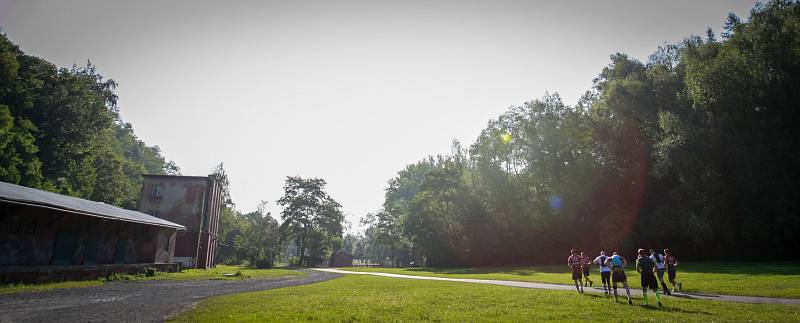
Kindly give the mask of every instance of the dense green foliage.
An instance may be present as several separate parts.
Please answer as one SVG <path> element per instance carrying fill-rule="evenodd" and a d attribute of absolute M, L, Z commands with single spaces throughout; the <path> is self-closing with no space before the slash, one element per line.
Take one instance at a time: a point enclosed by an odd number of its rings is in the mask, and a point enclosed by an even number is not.
<path fill-rule="evenodd" d="M 330 197 L 325 190 L 326 181 L 318 178 L 305 179 L 298 176 L 288 176 L 284 188 L 284 195 L 276 202 L 284 208 L 281 215 L 283 221 L 280 227 L 280 231 L 285 240 L 293 242 L 298 250 L 299 266 L 311 266 L 324 263 L 327 256 L 341 247 L 343 228 L 344 216 L 341 210 L 341 205 Z"/>
<path fill-rule="evenodd" d="M 800 298 L 800 263 L 748 263 L 727 262 L 723 263 L 680 263 L 677 276 L 679 281 L 683 282 L 682 291 L 689 292 L 787 298 Z M 555 265 L 516 267 L 432 268 L 342 268 L 349 271 L 375 272 L 436 277 L 517 281 L 572 285 L 571 272 L 567 265 Z M 636 281 L 630 285 L 639 289 L 638 276 L 632 262 L 626 269 L 631 280 L 636 276 Z M 597 269 L 593 268 L 590 275 L 597 287 L 600 279 Z"/>
<path fill-rule="evenodd" d="M 388 183 L 385 202 L 371 229 L 378 231 L 376 242 L 399 242 L 410 259 L 423 260 L 429 265 L 513 265 L 562 261 L 572 247 L 591 252 L 618 250 L 632 257 L 636 247 L 672 248 L 682 259 L 785 259 L 785 251 L 800 248 L 800 188 L 800 129 L 797 125 L 800 100 L 800 4 L 795 1 L 774 1 L 754 7 L 747 23 L 730 14 L 721 41 L 709 30 L 705 38 L 693 36 L 679 44 L 663 46 L 644 63 L 616 53 L 575 107 L 565 105 L 556 94 L 512 108 L 489 124 L 468 149 L 455 142 L 452 155 L 432 157 L 407 167 Z"/>
<path fill-rule="evenodd" d="M 91 63 L 81 69 L 75 66 L 71 69 L 59 68 L 42 59 L 26 55 L 4 35 L 0 35 L 0 181 L 23 185 L 129 208 L 135 208 L 138 202 L 143 174 L 179 173 L 179 168 L 172 162 L 166 162 L 157 146 L 148 146 L 136 137 L 130 124 L 122 121 L 119 116 L 114 91 L 116 84 L 113 80 L 104 80 Z"/>
<path fill-rule="evenodd" d="M 747 304 L 692 300 L 675 297 L 663 298 L 664 308 L 613 303 L 612 299 L 596 294 L 581 295 L 571 291 L 552 291 L 465 283 L 403 279 L 358 275 L 347 275 L 341 278 L 314 284 L 247 293 L 220 296 L 201 301 L 196 308 L 178 315 L 171 320 L 181 322 L 295 322 L 300 321 L 345 322 L 418 322 L 423 321 L 446 322 L 482 322 L 599 321 L 628 322 L 632 321 L 707 322 L 727 322 L 766 321 L 781 322 L 800 321 L 800 312 L 793 305 Z M 640 304 L 642 299 L 634 299 L 634 304 Z"/>

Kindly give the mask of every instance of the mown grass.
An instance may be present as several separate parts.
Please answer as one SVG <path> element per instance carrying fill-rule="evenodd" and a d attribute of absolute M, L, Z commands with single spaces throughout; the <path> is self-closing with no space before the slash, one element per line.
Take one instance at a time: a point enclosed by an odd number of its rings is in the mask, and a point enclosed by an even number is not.
<path fill-rule="evenodd" d="M 683 282 L 683 291 L 704 293 L 791 298 L 800 298 L 800 263 L 681 263 L 678 269 L 677 280 Z M 564 266 L 511 267 L 497 268 L 341 268 L 345 270 L 371 272 L 381 272 L 422 276 L 522 281 L 564 284 L 572 284 L 571 275 L 565 264 Z M 600 279 L 598 270 L 593 266 L 590 278 L 597 283 Z M 626 268 L 630 275 L 636 275 L 633 263 Z"/>
<path fill-rule="evenodd" d="M 206 269 L 188 269 L 180 272 L 170 273 L 158 272 L 154 277 L 141 277 L 141 279 L 149 279 L 164 280 L 175 279 L 179 280 L 184 279 L 224 279 L 228 280 L 254 278 L 262 279 L 267 278 L 273 278 L 287 276 L 295 276 L 304 275 L 304 273 L 298 271 L 286 269 L 258 269 L 247 267 L 222 265 L 218 265 L 214 268 Z"/>
<path fill-rule="evenodd" d="M 31 292 L 44 291 L 53 289 L 72 288 L 77 288 L 95 286 L 104 284 L 102 280 L 91 280 L 89 281 L 72 281 L 58 282 L 39 284 L 16 284 L 0 285 L 0 294 L 5 294 L 25 292 Z"/>
<path fill-rule="evenodd" d="M 69 288 L 78 288 L 102 285 L 106 282 L 113 281 L 165 280 L 190 280 L 194 279 L 201 280 L 205 279 L 210 280 L 264 279 L 291 276 L 300 276 L 306 274 L 298 271 L 286 269 L 258 269 L 247 267 L 238 266 L 218 265 L 217 267 L 209 269 L 189 269 L 179 272 L 172 273 L 160 272 L 156 272 L 155 276 L 146 276 L 143 274 L 129 275 L 125 274 L 116 274 L 103 278 L 95 280 L 58 282 L 38 284 L 20 284 L 0 285 L 0 294 L 27 292 L 36 292 L 54 289 Z"/>
<path fill-rule="evenodd" d="M 742 304 L 684 299 L 673 297 L 663 298 L 664 308 L 640 306 L 641 299 L 634 299 L 634 306 L 625 303 L 614 304 L 612 298 L 587 293 L 583 295 L 573 292 L 529 289 L 466 283 L 402 279 L 359 275 L 346 275 L 341 278 L 315 284 L 216 297 L 201 301 L 196 308 L 171 319 L 176 322 L 255 322 L 342 321 L 407 322 L 430 321 L 462 322 L 484 321 L 488 322 L 583 321 L 661 321 L 665 322 L 688 321 L 800 321 L 800 307 L 787 305 Z"/>

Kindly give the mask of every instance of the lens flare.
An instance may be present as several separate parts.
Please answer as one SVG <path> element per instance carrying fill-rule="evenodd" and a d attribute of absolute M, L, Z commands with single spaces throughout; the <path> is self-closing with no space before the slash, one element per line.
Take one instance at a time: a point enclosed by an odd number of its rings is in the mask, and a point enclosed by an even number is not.
<path fill-rule="evenodd" d="M 553 208 L 555 210 L 559 210 L 561 209 L 563 205 L 563 201 L 562 200 L 559 196 L 555 195 L 554 195 L 549 198 L 549 203 L 552 209 Z"/>
<path fill-rule="evenodd" d="M 510 143 L 513 138 L 511 134 L 509 133 L 505 133 L 501 135 L 501 139 L 504 144 L 506 144 Z"/>

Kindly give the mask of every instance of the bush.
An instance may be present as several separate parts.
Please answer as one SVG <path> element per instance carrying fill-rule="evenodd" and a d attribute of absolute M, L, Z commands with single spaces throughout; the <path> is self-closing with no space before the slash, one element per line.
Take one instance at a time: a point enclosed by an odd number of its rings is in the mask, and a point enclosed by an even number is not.
<path fill-rule="evenodd" d="M 110 281 L 108 282 L 115 281 L 124 281 L 131 280 L 133 277 L 125 273 L 122 273 L 117 272 L 113 273 L 110 273 L 105 275 L 105 281 Z"/>
<path fill-rule="evenodd" d="M 156 268 L 152 267 L 145 267 L 144 270 L 144 275 L 147 277 L 154 277 L 156 274 Z"/>
<path fill-rule="evenodd" d="M 272 262 L 268 259 L 260 259 L 255 262 L 255 267 L 259 269 L 265 269 L 272 268 Z"/>
<path fill-rule="evenodd" d="M 299 264 L 299 257 L 297 256 L 291 256 L 293 257 L 289 257 L 288 262 L 290 266 L 298 266 Z"/>

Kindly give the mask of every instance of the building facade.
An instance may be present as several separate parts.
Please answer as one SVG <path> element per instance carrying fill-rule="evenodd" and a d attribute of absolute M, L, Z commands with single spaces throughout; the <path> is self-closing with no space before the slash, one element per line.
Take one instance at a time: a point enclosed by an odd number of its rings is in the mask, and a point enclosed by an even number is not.
<path fill-rule="evenodd" d="M 217 236 L 220 212 L 223 201 L 221 187 L 213 177 L 190 176 L 144 175 L 139 211 L 165 220 L 182 225 L 187 229 L 176 236 L 174 259 L 184 267 L 189 268 L 208 268 L 213 267 L 218 240 Z"/>
<path fill-rule="evenodd" d="M 173 262 L 176 234 L 183 226 L 136 211 L 126 210 L 102 203 L 62 195 L 7 183 L 0 182 L 0 282 L 38 282 L 82 278 L 94 278 L 114 272 L 138 273 L 148 266 L 164 271 L 172 271 L 178 268 Z"/>

